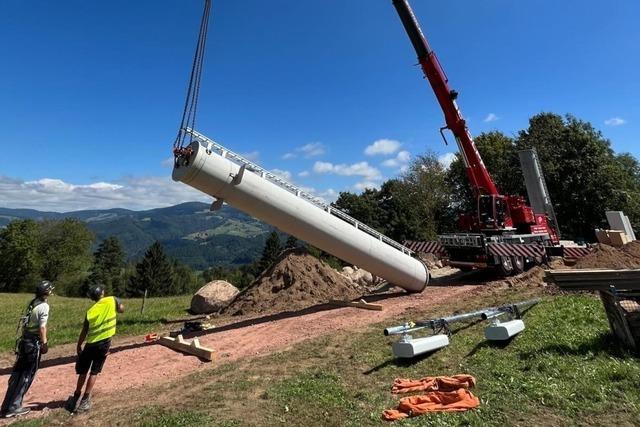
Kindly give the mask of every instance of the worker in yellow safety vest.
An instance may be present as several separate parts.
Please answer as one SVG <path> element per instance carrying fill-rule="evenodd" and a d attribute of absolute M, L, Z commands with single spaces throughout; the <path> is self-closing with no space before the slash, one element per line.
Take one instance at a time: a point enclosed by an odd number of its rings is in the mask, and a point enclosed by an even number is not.
<path fill-rule="evenodd" d="M 96 302 L 87 311 L 82 330 L 78 339 L 77 352 L 76 373 L 79 375 L 75 392 L 67 401 L 65 407 L 70 412 L 87 412 L 91 407 L 91 393 L 98 375 L 101 371 L 109 351 L 112 337 L 116 334 L 117 313 L 124 313 L 124 307 L 120 300 L 114 296 L 106 297 L 104 287 L 99 285 L 94 287 L 90 290 L 89 297 Z M 86 380 L 86 386 L 85 391 L 79 405 L 76 406 Z M 86 376 L 90 372 L 88 382 Z M 82 347 L 86 339 L 86 344 Z"/>

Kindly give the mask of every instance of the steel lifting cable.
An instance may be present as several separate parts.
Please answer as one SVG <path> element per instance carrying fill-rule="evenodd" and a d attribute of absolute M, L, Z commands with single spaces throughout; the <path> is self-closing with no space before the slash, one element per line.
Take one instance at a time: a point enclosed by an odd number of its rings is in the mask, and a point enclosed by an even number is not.
<path fill-rule="evenodd" d="M 188 135 L 184 130 L 188 127 L 195 130 L 196 116 L 205 52 L 210 12 L 212 0 L 205 0 L 203 13 L 200 25 L 197 44 L 192 65 L 191 73 L 181 122 L 173 147 L 174 149 L 174 154 L 178 155 L 182 152 L 184 147 L 192 141 L 192 135 Z"/>

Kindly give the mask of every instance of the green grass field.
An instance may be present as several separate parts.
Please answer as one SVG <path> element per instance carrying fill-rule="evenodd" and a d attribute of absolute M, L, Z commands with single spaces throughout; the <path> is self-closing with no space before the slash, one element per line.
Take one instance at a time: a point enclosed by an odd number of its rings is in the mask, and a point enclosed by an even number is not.
<path fill-rule="evenodd" d="M 398 363 L 391 358 L 390 339 L 381 335 L 382 324 L 361 333 L 342 333 L 299 345 L 292 350 L 231 368 L 224 367 L 190 376 L 182 383 L 197 384 L 181 401 L 188 403 L 172 409 L 165 406 L 156 415 L 137 418 L 144 425 L 195 425 L 215 419 L 222 425 L 329 425 L 352 426 L 389 425 L 380 419 L 382 410 L 396 406 L 398 398 L 389 392 L 393 379 L 466 373 L 474 375 L 479 383 L 474 391 L 482 401 L 480 409 L 463 413 L 434 414 L 414 418 L 398 423 L 405 426 L 500 425 L 635 425 L 640 419 L 640 360 L 617 347 L 611 335 L 600 301 L 588 296 L 563 296 L 547 299 L 525 315 L 527 331 L 505 346 L 488 344 L 483 338 L 483 323 L 461 330 L 453 336 L 451 345 L 427 357 L 408 363 Z M 235 405 L 242 402 L 248 415 L 241 415 Z"/>
<path fill-rule="evenodd" d="M 408 362 L 398 362 L 392 359 L 390 345 L 393 339 L 382 335 L 382 328 L 396 323 L 392 321 L 358 330 L 339 332 L 295 345 L 291 349 L 264 357 L 224 364 L 158 386 L 130 391 L 125 398 L 119 396 L 107 397 L 84 422 L 97 425 L 184 426 L 214 425 L 219 426 L 365 426 L 390 425 L 380 419 L 382 410 L 394 407 L 399 398 L 389 392 L 394 377 L 410 378 L 467 373 L 476 376 L 477 386 L 473 391 L 482 401 L 479 409 L 463 413 L 432 414 L 395 423 L 404 426 L 483 426 L 600 425 L 633 426 L 640 420 L 640 360 L 619 348 L 612 338 L 600 301 L 590 296 L 550 296 L 525 314 L 527 330 L 507 345 L 492 345 L 484 341 L 482 323 L 458 330 L 453 336 L 451 345 L 429 356 Z M 424 307 L 423 316 L 428 317 L 489 305 L 485 297 L 475 297 L 471 300 L 460 300 L 446 306 Z M 56 411 L 49 417 L 29 425 L 44 425 L 69 419 L 63 411 Z M 516 301 L 531 297 L 509 289 L 498 302 Z"/>
<path fill-rule="evenodd" d="M 180 317 L 185 315 L 185 309 L 189 306 L 191 295 L 161 298 L 147 298 L 144 314 L 140 314 L 142 299 L 122 299 L 125 309 L 125 313 L 120 315 L 118 321 L 118 335 L 138 335 L 148 333 L 161 326 L 160 319 Z M 86 310 L 91 306 L 92 301 L 86 298 L 71 298 L 54 295 L 49 298 L 50 310 L 50 317 L 48 325 L 50 346 L 75 342 L 81 329 Z M 16 294 L 0 293 L 0 352 L 9 351 L 13 349 L 15 343 L 16 327 L 20 316 L 33 296 L 29 294 Z"/>

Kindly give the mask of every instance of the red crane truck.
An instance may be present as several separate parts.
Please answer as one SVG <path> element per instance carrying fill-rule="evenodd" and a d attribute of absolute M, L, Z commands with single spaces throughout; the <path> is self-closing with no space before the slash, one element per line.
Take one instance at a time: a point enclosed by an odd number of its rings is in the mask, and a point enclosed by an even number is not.
<path fill-rule="evenodd" d="M 540 264 L 559 242 L 557 227 L 551 225 L 549 217 L 544 213 L 535 213 L 523 196 L 501 194 L 485 166 L 456 102 L 458 93 L 449 86 L 448 79 L 434 52 L 428 43 L 407 0 L 393 0 L 393 4 L 397 11 L 404 27 L 417 54 L 419 63 L 433 91 L 444 114 L 446 125 L 439 130 L 446 144 L 444 130 L 448 129 L 455 138 L 467 176 L 477 203 L 475 212 L 461 214 L 458 221 L 459 233 L 443 235 L 439 236 L 439 241 L 447 254 L 449 264 L 465 269 L 495 267 L 503 276 L 522 272 L 527 264 Z"/>

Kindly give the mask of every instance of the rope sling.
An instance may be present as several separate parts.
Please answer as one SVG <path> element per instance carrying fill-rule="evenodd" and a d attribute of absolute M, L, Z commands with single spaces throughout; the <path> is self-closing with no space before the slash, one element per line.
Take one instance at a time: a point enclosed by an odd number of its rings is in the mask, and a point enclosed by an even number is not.
<path fill-rule="evenodd" d="M 196 117 L 204 59 L 211 6 L 212 0 L 205 0 L 204 4 L 204 8 L 200 25 L 197 43 L 193 61 L 181 122 L 173 146 L 173 150 L 177 165 L 179 158 L 188 158 L 187 147 L 193 141 L 193 136 L 185 132 L 186 128 L 195 129 Z"/>

